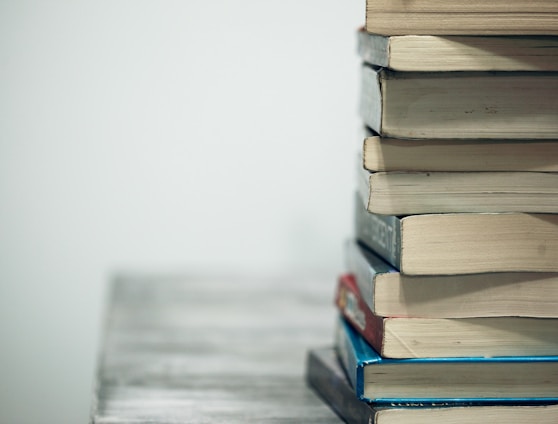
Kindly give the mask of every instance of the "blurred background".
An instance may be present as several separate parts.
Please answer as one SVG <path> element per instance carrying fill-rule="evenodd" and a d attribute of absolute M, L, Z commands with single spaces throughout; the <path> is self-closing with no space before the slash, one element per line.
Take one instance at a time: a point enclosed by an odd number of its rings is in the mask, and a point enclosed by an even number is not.
<path fill-rule="evenodd" d="M 0 13 L 0 423 L 66 423 L 87 422 L 108 283 L 116 271 L 295 275 L 313 273 L 324 276 L 324 290 L 333 292 L 335 276 L 342 270 L 342 243 L 350 233 L 356 147 L 360 138 L 357 115 L 358 65 L 355 31 L 364 21 L 364 1 L 317 0 L 269 2 L 254 0 L 171 1 L 121 0 L 87 2 L 55 0 L 1 0 Z"/>

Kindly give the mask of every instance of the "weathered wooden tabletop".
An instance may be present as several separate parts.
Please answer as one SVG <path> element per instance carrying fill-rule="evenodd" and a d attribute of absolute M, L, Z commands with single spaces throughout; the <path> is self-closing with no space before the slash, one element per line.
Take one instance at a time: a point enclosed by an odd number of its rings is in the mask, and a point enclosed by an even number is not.
<path fill-rule="evenodd" d="M 128 277 L 118 278 L 112 285 L 103 343 L 98 366 L 98 376 L 91 416 L 91 423 L 324 423 L 340 423 L 339 419 L 306 385 L 304 379 L 304 362 L 307 349 L 332 344 L 335 315 L 333 304 L 334 279 L 286 278 L 252 279 L 173 277 Z"/>

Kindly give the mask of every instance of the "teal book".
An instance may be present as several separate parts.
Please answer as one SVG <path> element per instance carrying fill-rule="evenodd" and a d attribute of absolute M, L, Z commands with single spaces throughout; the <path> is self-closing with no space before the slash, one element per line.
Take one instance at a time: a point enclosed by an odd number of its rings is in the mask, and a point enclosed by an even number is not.
<path fill-rule="evenodd" d="M 442 403 L 483 404 L 558 403 L 558 356 L 537 356 L 428 358 L 390 359 L 382 357 L 341 317 L 336 330 L 335 343 L 338 355 L 357 397 L 361 400 L 381 405 L 406 405 L 410 404 L 433 405 Z"/>

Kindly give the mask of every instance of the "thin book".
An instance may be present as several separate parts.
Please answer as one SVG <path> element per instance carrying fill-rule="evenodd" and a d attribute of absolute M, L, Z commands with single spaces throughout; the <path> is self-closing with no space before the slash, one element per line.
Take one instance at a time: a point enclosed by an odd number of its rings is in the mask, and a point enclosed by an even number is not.
<path fill-rule="evenodd" d="M 479 35 L 558 34 L 558 3 L 553 0 L 494 0 L 490 1 L 476 0 L 464 2 L 458 2 L 451 0 L 366 0 L 366 30 L 373 33 L 388 35 L 417 34 L 462 34 Z"/>
<path fill-rule="evenodd" d="M 366 63 L 399 71 L 516 71 L 558 71 L 558 37 L 546 35 L 538 36 L 475 36 L 455 35 L 451 36 L 421 35 L 402 35 L 386 36 L 370 33 L 363 28 L 358 31 L 358 52 L 362 60 Z"/>
<path fill-rule="evenodd" d="M 359 162 L 359 186 L 360 192 L 369 212 L 387 215 L 406 215 L 436 213 L 482 213 L 498 213 L 513 212 L 558 214 L 558 172 L 511 172 L 495 171 L 475 172 L 385 171 L 371 172 L 363 168 Z"/>
<path fill-rule="evenodd" d="M 548 140 L 539 140 L 527 139 L 521 140 L 499 139 L 407 139 L 384 137 L 368 129 L 364 129 L 362 133 L 362 167 L 371 172 L 558 172 L 558 139 Z"/>

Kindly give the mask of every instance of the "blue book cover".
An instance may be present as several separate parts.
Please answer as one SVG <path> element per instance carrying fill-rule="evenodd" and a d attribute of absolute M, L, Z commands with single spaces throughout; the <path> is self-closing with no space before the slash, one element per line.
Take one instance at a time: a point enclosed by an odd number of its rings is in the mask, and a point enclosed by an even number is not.
<path fill-rule="evenodd" d="M 348 378 L 359 399 L 377 404 L 399 405 L 404 404 L 425 404 L 432 405 L 449 402 L 466 404 L 547 403 L 558 403 L 558 356 L 526 357 L 522 356 L 390 359 L 382 357 L 340 316 L 336 332 L 335 340 L 337 351 Z"/>

